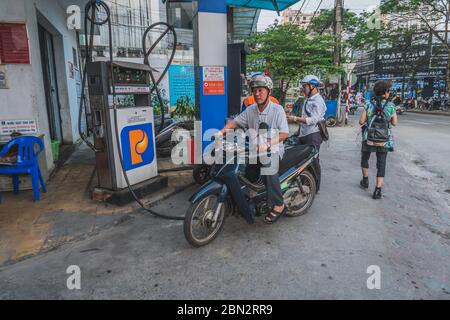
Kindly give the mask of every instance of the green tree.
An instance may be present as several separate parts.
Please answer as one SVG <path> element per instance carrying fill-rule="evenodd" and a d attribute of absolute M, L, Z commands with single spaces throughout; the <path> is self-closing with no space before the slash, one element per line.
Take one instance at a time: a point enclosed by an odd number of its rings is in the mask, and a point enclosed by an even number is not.
<path fill-rule="evenodd" d="M 307 28 L 311 31 L 317 34 L 323 34 L 333 30 L 335 19 L 335 10 L 322 10 L 320 14 L 313 19 L 312 20 L 310 26 Z M 359 17 L 356 13 L 352 12 L 348 9 L 343 10 L 343 29 L 345 33 L 351 33 L 355 32 L 360 23 Z"/>
<path fill-rule="evenodd" d="M 342 70 L 334 65 L 332 56 L 334 45 L 334 37 L 329 35 L 310 35 L 305 31 L 291 24 L 283 25 L 274 24 L 264 32 L 256 34 L 248 40 L 252 52 L 249 57 L 249 67 L 250 71 L 258 71 L 269 70 L 274 76 L 276 80 L 282 82 L 283 86 L 280 89 L 280 103 L 285 104 L 287 90 L 299 80 L 303 76 L 310 73 L 318 74 L 323 76 L 329 73 L 338 72 Z"/>
<path fill-rule="evenodd" d="M 409 21 L 409 24 L 413 23 L 417 28 L 430 33 L 433 35 L 434 39 L 440 43 L 444 51 L 448 55 L 446 73 L 447 87 L 447 91 L 450 95 L 450 41 L 449 37 L 450 27 L 450 0 L 387 0 L 381 8 L 382 14 L 399 15 L 403 21 Z"/>

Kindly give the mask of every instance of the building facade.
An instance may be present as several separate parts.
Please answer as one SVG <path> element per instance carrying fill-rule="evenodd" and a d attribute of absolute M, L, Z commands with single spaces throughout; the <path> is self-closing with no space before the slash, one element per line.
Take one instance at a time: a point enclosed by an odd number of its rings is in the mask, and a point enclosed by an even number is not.
<path fill-rule="evenodd" d="M 1 40 L 0 51 L 2 56 L 0 63 L 0 70 L 5 75 L 6 83 L 0 90 L 0 121 L 11 123 L 35 123 L 35 132 L 43 137 L 45 148 L 43 170 L 45 174 L 54 167 L 51 149 L 51 141 L 58 141 L 65 144 L 73 144 L 79 139 L 78 128 L 78 105 L 80 97 L 79 51 L 75 32 L 68 29 L 66 8 L 70 5 L 75 4 L 81 5 L 81 2 L 60 0 L 1 0 L 0 5 L 0 20 Z M 24 59 L 18 60 L 6 58 L 19 55 Z"/>
<path fill-rule="evenodd" d="M 394 91 L 400 91 L 404 88 L 406 95 L 415 96 L 421 95 L 425 97 L 438 96 L 446 92 L 447 85 L 446 74 L 448 59 L 448 52 L 441 41 L 434 34 L 427 32 L 423 22 L 417 16 L 417 12 L 406 14 L 391 14 L 382 16 L 382 21 L 389 30 L 395 30 L 404 29 L 415 30 L 409 40 L 401 44 L 393 43 L 378 43 L 362 51 L 355 52 L 353 59 L 356 64 L 355 71 L 358 78 L 357 90 L 370 89 L 377 80 L 388 80 L 392 82 Z M 423 8 L 419 14 L 430 18 L 426 21 L 431 25 L 439 25 L 437 17 L 430 17 L 428 8 Z M 442 38 L 445 32 L 441 32 Z"/>
<path fill-rule="evenodd" d="M 289 9 L 286 10 L 282 12 L 281 21 L 282 24 L 293 24 L 298 26 L 303 29 L 307 29 L 311 22 L 314 17 L 314 13 L 307 13 L 299 12 L 299 10 Z"/>
<path fill-rule="evenodd" d="M 52 151 L 52 142 L 69 145 L 79 142 L 78 118 L 81 93 L 81 68 L 84 39 L 83 30 L 79 30 L 80 38 L 77 37 L 77 32 L 68 27 L 68 8 L 74 5 L 80 7 L 81 25 L 83 27 L 84 14 L 83 10 L 88 0 L 1 0 L 0 5 L 0 126 L 4 140 L 12 131 L 20 132 L 25 124 L 31 124 L 31 133 L 37 134 L 43 138 L 45 149 L 41 162 L 41 168 L 46 178 L 55 166 Z M 113 30 L 114 54 L 116 59 L 120 58 L 142 62 L 142 37 L 145 27 L 156 21 L 165 21 L 166 12 L 161 0 L 105 0 L 110 7 Z M 95 48 L 94 59 L 107 59 L 109 42 L 107 33 L 102 26 L 94 38 Z M 85 127 L 84 117 L 81 125 Z"/>

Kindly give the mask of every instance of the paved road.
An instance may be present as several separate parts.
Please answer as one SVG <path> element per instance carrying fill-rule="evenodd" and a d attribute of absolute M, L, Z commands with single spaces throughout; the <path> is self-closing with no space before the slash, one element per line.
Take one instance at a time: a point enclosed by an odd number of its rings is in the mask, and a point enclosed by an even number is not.
<path fill-rule="evenodd" d="M 0 270 L 0 298 L 83 299 L 87 298 L 162 299 L 428 299 L 450 299 L 450 195 L 444 191 L 450 188 L 449 171 L 450 142 L 450 118 L 406 114 L 400 117 L 400 125 L 396 129 L 397 151 L 389 156 L 384 200 L 378 201 L 371 200 L 371 192 L 360 190 L 359 152 L 360 146 L 357 126 L 332 129 L 332 142 L 323 146 L 321 157 L 323 168 L 323 187 L 308 215 L 298 218 L 285 218 L 273 226 L 266 226 L 261 221 L 249 227 L 242 219 L 229 218 L 220 236 L 209 246 L 199 249 L 191 249 L 184 239 L 181 223 L 161 220 L 138 214 L 120 225 L 85 241 L 69 244 L 57 250 Z M 187 191 L 161 204 L 157 209 L 162 212 L 181 215 L 187 208 L 187 199 L 193 190 Z M 66 288 L 66 270 L 69 265 L 78 265 L 81 269 L 81 291 L 71 291 Z M 367 283 L 369 266 L 379 266 L 381 273 L 381 289 L 368 290 Z M 373 167 L 375 159 L 370 159 Z"/>
<path fill-rule="evenodd" d="M 444 176 L 448 182 L 447 188 L 450 189 L 450 117 L 443 116 L 425 115 L 407 113 L 400 116 L 401 129 L 396 133 L 401 143 L 401 151 L 405 151 L 404 156 L 417 157 L 413 159 L 419 166 L 427 168 L 426 170 L 439 176 Z"/>

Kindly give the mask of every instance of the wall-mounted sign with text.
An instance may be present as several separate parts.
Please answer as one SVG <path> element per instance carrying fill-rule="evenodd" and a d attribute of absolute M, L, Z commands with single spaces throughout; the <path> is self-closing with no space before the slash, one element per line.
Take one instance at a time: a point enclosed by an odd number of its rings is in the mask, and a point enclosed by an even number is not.
<path fill-rule="evenodd" d="M 15 132 L 18 133 L 25 135 L 36 134 L 38 133 L 37 123 L 36 120 L 0 120 L 0 135 L 10 135 Z"/>
<path fill-rule="evenodd" d="M 220 66 L 214 67 L 209 66 L 207 67 L 203 67 L 203 95 L 225 95 L 225 68 Z"/>

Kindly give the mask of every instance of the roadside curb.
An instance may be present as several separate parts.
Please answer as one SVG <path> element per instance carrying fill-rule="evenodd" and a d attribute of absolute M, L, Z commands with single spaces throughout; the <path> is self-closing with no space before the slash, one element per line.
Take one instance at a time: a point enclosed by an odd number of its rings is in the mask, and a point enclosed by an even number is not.
<path fill-rule="evenodd" d="M 406 113 L 412 113 L 421 114 L 432 115 L 449 116 L 450 116 L 450 112 L 439 112 L 425 111 L 407 110 Z"/>

